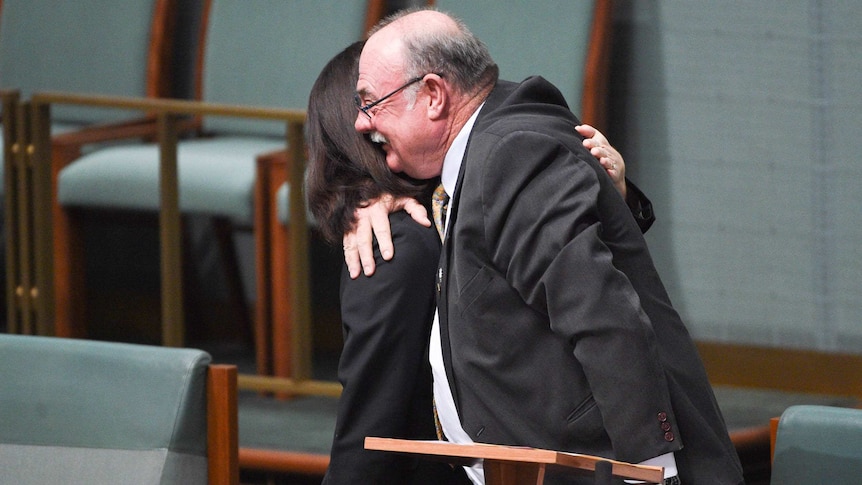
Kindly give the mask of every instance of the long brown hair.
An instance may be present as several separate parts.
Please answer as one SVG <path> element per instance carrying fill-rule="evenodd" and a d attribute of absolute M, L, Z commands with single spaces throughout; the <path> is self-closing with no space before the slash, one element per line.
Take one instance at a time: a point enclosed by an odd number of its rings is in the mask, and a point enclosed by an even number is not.
<path fill-rule="evenodd" d="M 417 181 L 392 173 L 386 164 L 383 150 L 353 128 L 357 113 L 353 101 L 358 70 L 358 61 L 364 42 L 356 42 L 332 58 L 322 70 L 313 87 L 309 99 L 306 138 L 309 151 L 309 160 L 306 188 L 310 210 L 316 219 L 322 236 L 332 244 L 340 244 L 343 234 L 353 226 L 355 209 L 365 206 L 368 201 L 387 193 L 397 197 L 406 196 L 422 199 L 426 198 L 433 184 Z"/>

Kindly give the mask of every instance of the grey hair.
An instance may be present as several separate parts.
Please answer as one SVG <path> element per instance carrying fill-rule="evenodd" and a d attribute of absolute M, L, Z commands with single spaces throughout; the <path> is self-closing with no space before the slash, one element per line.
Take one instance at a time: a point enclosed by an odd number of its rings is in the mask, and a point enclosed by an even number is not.
<path fill-rule="evenodd" d="M 403 40 L 405 47 L 405 73 L 407 78 L 422 76 L 431 73 L 438 74 L 449 82 L 461 93 L 472 94 L 497 81 L 499 70 L 484 43 L 479 40 L 459 18 L 442 11 L 456 23 L 457 30 L 454 34 L 448 31 L 429 31 L 408 32 Z M 432 8 L 414 8 L 400 11 L 385 19 L 374 29 L 371 34 L 410 13 L 422 10 L 436 10 Z M 420 85 L 416 85 L 407 90 L 408 99 L 414 99 Z"/>

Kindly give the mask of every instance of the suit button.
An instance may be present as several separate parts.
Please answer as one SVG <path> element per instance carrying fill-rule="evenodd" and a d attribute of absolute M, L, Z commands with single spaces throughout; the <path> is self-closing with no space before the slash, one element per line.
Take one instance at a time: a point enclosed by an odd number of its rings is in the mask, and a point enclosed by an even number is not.
<path fill-rule="evenodd" d="M 663 422 L 661 425 L 661 429 L 666 432 L 671 430 L 671 424 L 668 422 Z"/>
<path fill-rule="evenodd" d="M 670 442 L 674 441 L 675 437 L 673 432 L 667 431 L 664 436 L 665 441 Z"/>
<path fill-rule="evenodd" d="M 657 416 L 658 420 L 661 422 L 666 422 L 668 418 L 667 413 L 663 412 L 659 412 Z"/>

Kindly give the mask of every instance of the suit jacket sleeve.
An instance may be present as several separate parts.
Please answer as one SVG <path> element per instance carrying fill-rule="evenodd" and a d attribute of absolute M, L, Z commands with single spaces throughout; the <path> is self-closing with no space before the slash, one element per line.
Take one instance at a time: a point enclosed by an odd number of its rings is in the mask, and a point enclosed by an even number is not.
<path fill-rule="evenodd" d="M 509 283 L 532 308 L 547 315 L 551 330 L 569 342 L 575 357 L 583 368 L 617 455 L 620 459 L 637 462 L 677 449 L 680 443 L 665 443 L 656 432 L 656 411 L 671 408 L 667 384 L 658 354 L 656 338 L 636 292 L 625 274 L 616 268 L 610 244 L 621 254 L 641 247 L 630 234 L 642 239 L 625 203 L 614 190 L 608 177 L 574 137 L 568 140 L 568 123 L 540 118 L 519 125 L 541 129 L 492 129 L 471 141 L 470 151 L 484 161 L 481 190 L 487 242 L 493 264 L 504 271 Z"/>
<path fill-rule="evenodd" d="M 391 453 L 364 450 L 365 436 L 393 437 L 419 439 L 436 439 L 433 425 L 431 379 L 426 350 L 434 306 L 434 276 L 439 254 L 439 239 L 434 229 L 421 227 L 402 212 L 391 215 L 393 241 L 397 251 L 390 262 L 383 261 L 375 244 L 376 272 L 372 277 L 361 276 L 355 280 L 350 279 L 345 268 L 342 274 L 341 302 L 344 342 L 338 373 L 343 389 L 339 405 L 330 463 L 324 483 L 329 484 L 377 483 L 384 484 L 418 483 L 407 478 L 419 465 L 418 460 Z"/>
<path fill-rule="evenodd" d="M 646 196 L 636 185 L 627 179 L 626 181 L 627 189 L 626 201 L 642 233 L 646 233 L 655 221 L 655 217 L 652 204 Z"/>

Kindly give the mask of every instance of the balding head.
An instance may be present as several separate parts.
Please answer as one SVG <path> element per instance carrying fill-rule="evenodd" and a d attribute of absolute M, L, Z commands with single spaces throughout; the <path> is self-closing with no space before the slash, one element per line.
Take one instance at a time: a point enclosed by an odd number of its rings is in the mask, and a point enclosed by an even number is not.
<path fill-rule="evenodd" d="M 444 13 L 435 10 L 427 9 L 420 9 L 422 10 L 405 11 L 400 15 L 397 14 L 384 21 L 372 34 L 378 31 L 391 28 L 398 29 L 404 34 L 411 33 L 415 33 L 419 35 L 430 32 L 448 32 L 453 35 L 457 34 L 459 30 L 458 22 L 452 17 Z"/>
<path fill-rule="evenodd" d="M 431 9 L 402 11 L 384 20 L 373 31 L 365 50 L 393 53 L 400 56 L 399 62 L 408 77 L 418 76 L 428 72 L 440 74 L 455 88 L 466 95 L 474 95 L 477 91 L 492 85 L 496 81 L 498 70 L 486 47 L 468 28 L 461 20 L 442 12 Z"/>

